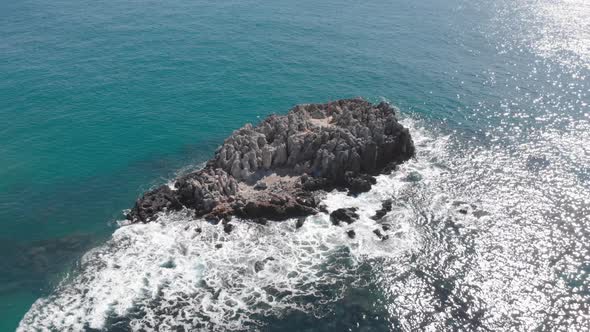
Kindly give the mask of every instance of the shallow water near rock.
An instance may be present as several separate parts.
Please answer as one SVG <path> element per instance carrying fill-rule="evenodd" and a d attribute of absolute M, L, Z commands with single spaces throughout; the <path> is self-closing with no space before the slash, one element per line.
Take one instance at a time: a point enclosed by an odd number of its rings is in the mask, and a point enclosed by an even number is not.
<path fill-rule="evenodd" d="M 177 0 L 165 3 L 58 1 L 48 3 L 33 1 L 0 4 L 0 122 L 9 126 L 0 127 L 0 298 L 0 330 L 33 331 L 44 328 L 65 331 L 187 330 L 383 331 L 398 330 L 582 330 L 590 324 L 589 310 L 590 136 L 590 74 L 588 6 L 583 0 L 421 1 L 374 1 L 369 4 L 351 1 L 278 1 L 190 2 Z M 320 102 L 361 95 L 373 102 L 389 101 L 401 109 L 403 122 L 414 136 L 418 156 L 390 175 L 381 175 L 372 191 L 355 196 L 333 191 L 324 202 L 328 211 L 356 206 L 359 220 L 334 226 L 326 213 L 309 217 L 297 229 L 297 219 L 263 225 L 233 221 L 232 233 L 180 211 L 144 225 L 118 226 L 121 214 L 143 192 L 197 168 L 233 130 L 299 103 Z M 386 199 L 392 199 L 392 209 L 380 220 L 371 219 Z M 374 233 L 377 228 L 389 237 L 384 241 Z"/>

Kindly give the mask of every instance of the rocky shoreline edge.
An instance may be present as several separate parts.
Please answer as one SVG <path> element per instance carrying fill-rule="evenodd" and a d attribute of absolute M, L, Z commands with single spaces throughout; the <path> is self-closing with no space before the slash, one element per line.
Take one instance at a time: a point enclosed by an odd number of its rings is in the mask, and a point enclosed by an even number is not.
<path fill-rule="evenodd" d="M 282 220 L 314 214 L 326 209 L 320 203 L 325 193 L 334 189 L 347 190 L 352 195 L 368 191 L 376 181 L 373 176 L 394 171 L 396 166 L 415 156 L 415 149 L 409 130 L 400 124 L 396 115 L 397 110 L 387 103 L 373 104 L 360 98 L 339 100 L 323 104 L 304 104 L 295 106 L 285 115 L 271 115 L 256 126 L 248 124 L 233 132 L 216 151 L 214 157 L 208 161 L 203 169 L 185 175 L 175 180 L 173 185 L 163 185 L 146 193 L 138 199 L 126 216 L 131 222 L 149 222 L 154 220 L 159 213 L 187 209 L 194 211 L 196 217 L 202 217 L 213 222 L 223 221 L 227 231 L 231 231 L 232 225 L 227 223 L 232 216 L 264 223 L 268 220 Z M 355 214 L 353 210 L 342 209 L 331 214 L 332 223 L 351 222 Z"/>

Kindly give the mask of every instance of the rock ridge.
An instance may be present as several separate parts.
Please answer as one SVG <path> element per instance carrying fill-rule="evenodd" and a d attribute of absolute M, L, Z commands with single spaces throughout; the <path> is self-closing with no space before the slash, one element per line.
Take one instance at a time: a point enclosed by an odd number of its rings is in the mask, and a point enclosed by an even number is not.
<path fill-rule="evenodd" d="M 149 222 L 160 212 L 185 208 L 195 210 L 195 216 L 219 221 L 235 215 L 242 218 L 280 220 L 317 213 L 322 193 L 335 189 L 348 190 L 352 194 L 368 191 L 375 182 L 374 175 L 392 171 L 399 164 L 415 156 L 415 148 L 409 131 L 398 122 L 395 108 L 384 102 L 375 105 L 360 98 L 340 100 L 323 104 L 309 104 L 297 105 L 285 115 L 271 115 L 256 126 L 248 124 L 233 132 L 216 151 L 214 157 L 208 161 L 203 169 L 178 178 L 172 187 L 164 185 L 144 194 L 127 215 L 128 219 L 135 222 Z"/>

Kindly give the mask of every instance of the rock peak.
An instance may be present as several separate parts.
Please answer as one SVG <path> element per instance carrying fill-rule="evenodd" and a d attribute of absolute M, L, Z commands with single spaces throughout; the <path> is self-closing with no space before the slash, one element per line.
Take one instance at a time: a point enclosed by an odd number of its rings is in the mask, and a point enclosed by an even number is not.
<path fill-rule="evenodd" d="M 208 161 L 204 169 L 189 174 L 177 179 L 173 189 L 165 185 L 143 195 L 126 217 L 132 221 L 148 222 L 159 212 L 167 210 L 178 210 L 184 207 L 195 210 L 196 215 L 218 220 L 228 218 L 233 215 L 245 218 L 263 218 L 279 220 L 316 213 L 320 192 L 337 188 L 347 189 L 352 193 L 368 191 L 375 182 L 373 175 L 390 171 L 397 165 L 413 157 L 415 150 L 409 131 L 398 122 L 395 109 L 384 101 L 376 105 L 358 98 L 340 100 L 324 104 L 304 104 L 295 106 L 285 115 L 271 115 L 256 126 L 248 124 L 233 132 L 216 151 L 214 157 Z"/>

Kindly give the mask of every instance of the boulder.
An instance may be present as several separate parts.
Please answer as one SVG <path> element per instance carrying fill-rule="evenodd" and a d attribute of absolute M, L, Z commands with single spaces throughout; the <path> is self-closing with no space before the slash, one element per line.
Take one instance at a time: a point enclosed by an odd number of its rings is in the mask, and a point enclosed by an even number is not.
<path fill-rule="evenodd" d="M 383 201 L 381 209 L 380 209 L 376 211 L 374 216 L 370 218 L 377 221 L 382 219 L 387 213 L 391 211 L 393 206 L 393 201 L 390 199 L 386 199 L 388 200 Z"/>
<path fill-rule="evenodd" d="M 341 221 L 342 222 L 346 222 L 347 224 L 351 224 L 359 218 L 359 216 L 356 212 L 357 208 L 352 207 L 354 208 L 341 208 L 334 211 L 330 214 L 330 219 L 333 225 L 339 225 Z"/>

